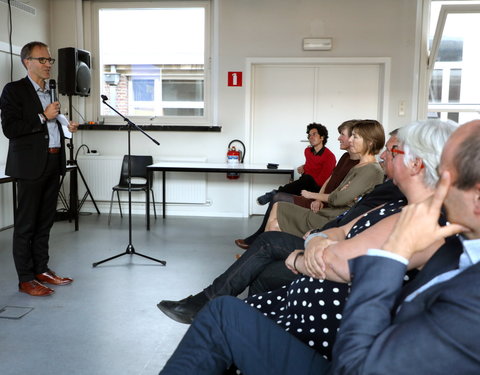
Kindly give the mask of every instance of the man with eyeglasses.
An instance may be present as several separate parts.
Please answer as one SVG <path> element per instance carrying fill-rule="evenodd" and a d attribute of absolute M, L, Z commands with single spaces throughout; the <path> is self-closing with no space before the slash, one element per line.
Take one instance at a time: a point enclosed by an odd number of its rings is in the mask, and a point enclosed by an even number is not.
<path fill-rule="evenodd" d="M 51 58 L 48 46 L 41 42 L 30 42 L 21 49 L 21 62 L 27 70 L 27 77 L 7 84 L 4 88 L 0 100 L 2 129 L 9 142 L 5 173 L 16 179 L 18 190 L 18 205 L 15 213 L 13 241 L 13 256 L 19 280 L 19 291 L 34 296 L 49 296 L 55 291 L 43 284 L 66 285 L 71 283 L 73 279 L 60 277 L 48 268 L 48 260 L 49 234 L 55 217 L 60 177 L 66 171 L 66 163 L 64 135 L 57 117 L 61 111 L 59 101 L 52 102 L 49 89 L 45 81 L 50 78 L 51 69 L 55 60 Z M 79 124 L 71 121 L 68 126 L 69 132 L 76 132 Z"/>

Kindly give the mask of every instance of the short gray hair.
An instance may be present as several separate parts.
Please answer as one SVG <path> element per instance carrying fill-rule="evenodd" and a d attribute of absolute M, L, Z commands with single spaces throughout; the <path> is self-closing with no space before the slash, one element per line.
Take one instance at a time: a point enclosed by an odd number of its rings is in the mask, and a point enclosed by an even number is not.
<path fill-rule="evenodd" d="M 439 165 L 442 151 L 445 144 L 448 139 L 458 126 L 458 124 L 450 120 L 426 120 L 424 121 L 416 121 L 400 129 L 397 136 L 399 142 L 403 147 L 405 153 L 404 158 L 405 165 L 417 158 L 422 160 L 425 170 L 425 174 L 424 183 L 429 187 L 434 188 L 439 178 L 437 169 Z"/>
<path fill-rule="evenodd" d="M 42 42 L 38 41 L 34 41 L 28 43 L 22 47 L 20 55 L 22 64 L 23 64 L 26 69 L 26 66 L 24 60 L 29 58 L 31 56 L 32 50 L 36 47 L 43 47 L 48 48 L 48 45 Z"/>

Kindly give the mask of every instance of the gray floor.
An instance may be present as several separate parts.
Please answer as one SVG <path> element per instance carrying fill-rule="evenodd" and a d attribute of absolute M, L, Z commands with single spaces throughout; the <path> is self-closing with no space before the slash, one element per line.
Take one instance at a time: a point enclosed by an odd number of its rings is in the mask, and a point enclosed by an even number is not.
<path fill-rule="evenodd" d="M 168 261 L 166 267 L 138 256 L 124 256 L 92 269 L 92 263 L 125 251 L 128 244 L 128 219 L 113 216 L 111 226 L 107 227 L 107 215 L 94 215 L 80 216 L 80 231 L 75 232 L 71 223 L 56 222 L 51 234 L 50 267 L 61 275 L 74 277 L 75 282 L 69 286 L 55 287 L 55 294 L 48 297 L 33 297 L 18 292 L 16 275 L 11 254 L 12 229 L 0 231 L 0 309 L 6 306 L 31 307 L 32 311 L 19 320 L 0 318 L 0 375 L 86 374 L 149 375 L 158 373 L 188 327 L 170 320 L 157 309 L 156 305 L 160 299 L 179 299 L 199 291 L 230 264 L 241 250 L 234 246 L 233 240 L 249 233 L 260 224 L 260 216 L 247 219 L 225 218 L 192 218 L 170 217 L 165 220 L 159 219 L 152 223 L 152 231 L 146 232 L 142 215 L 133 217 L 133 244 L 136 252 Z"/>

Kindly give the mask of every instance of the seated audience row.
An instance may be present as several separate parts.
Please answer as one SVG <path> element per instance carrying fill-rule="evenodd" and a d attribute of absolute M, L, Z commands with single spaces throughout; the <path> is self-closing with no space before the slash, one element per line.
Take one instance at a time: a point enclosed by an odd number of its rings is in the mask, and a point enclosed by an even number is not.
<path fill-rule="evenodd" d="M 365 195 L 350 209 L 325 225 L 320 229 L 327 229 L 341 226 L 353 220 L 372 209 L 389 202 L 397 201 L 402 199 L 407 200 L 403 194 L 393 182 L 393 162 L 391 150 L 398 146 L 398 141 L 396 136 L 397 130 L 390 132 L 390 137 L 386 144 L 386 148 L 380 156 L 381 162 L 386 178 L 384 182 L 378 185 L 369 193 Z M 294 278 L 293 274 L 285 265 L 284 259 L 279 259 L 273 261 L 266 266 L 250 285 L 249 290 L 249 294 L 257 294 L 276 289 L 291 282 Z M 270 233 L 275 233 L 279 234 L 282 232 L 265 232 L 264 236 Z M 303 247 L 302 239 L 299 238 L 299 241 Z M 297 245 L 296 249 L 304 249 Z M 276 238 L 280 237 L 277 234 Z"/>
<path fill-rule="evenodd" d="M 258 293 L 279 288 L 293 281 L 297 277 L 285 265 L 285 260 L 294 249 L 303 249 L 303 238 L 278 232 L 266 232 L 257 239 L 249 250 L 224 273 L 215 279 L 213 283 L 202 292 L 179 301 L 162 301 L 157 305 L 164 313 L 177 321 L 184 323 L 191 323 L 196 313 L 210 300 L 221 295 L 238 295 L 250 284 L 250 292 Z M 330 227 L 350 226 L 358 216 L 374 208 L 387 202 L 401 202 L 406 200 L 402 193 L 392 184 L 387 188 L 380 191 L 386 190 L 387 194 L 381 194 L 379 199 L 370 199 L 370 194 L 364 199 L 360 200 L 356 206 L 351 210 L 354 216 L 349 213 L 343 216 L 345 220 L 334 221 Z M 384 151 L 382 155 L 384 163 L 385 172 L 389 178 L 393 178 L 392 158 L 390 152 Z M 263 271 L 276 261 L 282 266 L 268 273 L 267 277 L 262 276 Z M 387 147 L 398 147 L 396 133 L 387 142 Z M 258 284 L 266 284 L 266 287 L 258 287 Z M 325 225 L 322 229 L 329 229 Z"/>
<path fill-rule="evenodd" d="M 384 178 L 384 172 L 375 157 L 385 145 L 385 136 L 383 127 L 378 121 L 372 120 L 358 121 L 353 127 L 350 142 L 351 151 L 360 155 L 359 163 L 350 170 L 340 184 L 329 194 L 301 191 L 304 197 L 317 200 L 321 205 L 315 210 L 307 209 L 284 202 L 277 203 L 273 207 L 265 229 L 269 231 L 275 230 L 282 231 L 300 236 L 312 228 L 319 228 L 354 205 L 356 199 L 373 190 L 374 186 L 381 183 Z"/>
<path fill-rule="evenodd" d="M 399 186 L 409 199 L 414 202 L 430 195 L 435 183 L 436 169 L 443 144 L 455 127 L 449 123 L 428 122 L 415 124 L 402 130 L 404 138 L 413 141 L 413 147 L 401 137 L 398 142 L 394 135 L 388 142 L 390 149 L 383 153 L 385 167 L 395 180 L 396 175 L 409 177 L 402 180 Z M 245 289 L 272 260 L 285 259 L 295 248 L 303 248 L 302 239 L 282 236 L 279 241 L 273 236 L 273 241 L 266 241 L 262 238 L 259 247 L 249 249 L 246 254 L 201 293 L 180 301 L 160 301 L 159 308 L 166 314 L 179 322 L 190 323 L 198 311 L 210 300 L 221 295 L 237 295 Z M 290 304 L 289 296 L 292 288 L 296 290 L 321 290 L 318 296 L 294 295 L 305 300 L 320 297 L 324 300 L 335 301 L 336 314 L 330 313 L 330 317 L 340 314 L 349 287 L 344 284 L 333 285 L 322 281 L 302 278 L 291 283 L 290 289 L 282 289 L 266 297 L 262 295 L 251 297 L 251 304 L 259 308 L 287 329 L 291 328 L 313 346 L 319 341 L 328 355 L 336 331 L 333 327 L 340 322 L 337 318 L 316 321 L 329 326 L 325 338 L 320 341 L 312 339 L 312 336 L 321 337 L 314 328 L 296 327 L 299 321 L 304 322 L 304 305 Z M 365 251 L 370 246 L 380 246 L 391 228 L 394 220 L 387 220 L 375 226 L 374 223 L 396 213 L 405 204 L 405 200 L 400 199 L 381 206 L 362 217 L 352 221 L 337 229 L 324 230 L 321 237 L 312 233 L 311 248 L 310 253 L 322 252 L 326 241 L 322 236 L 328 235 L 331 240 L 342 241 L 325 251 L 351 256 Z M 413 165 L 401 163 L 395 163 L 393 150 L 398 149 L 399 142 L 409 151 L 408 159 L 421 159 L 428 168 L 415 169 Z M 303 259 L 294 260 L 289 263 L 303 270 Z M 339 281 L 334 273 L 330 278 Z M 294 316 L 298 317 L 297 322 L 290 319 Z M 315 280 L 324 285 L 314 285 Z M 341 261 L 335 268 L 341 269 Z M 308 301 L 307 308 L 312 305 L 312 301 Z M 288 315 L 290 308 L 295 312 Z M 354 236 L 368 228 L 359 236 Z"/>
<path fill-rule="evenodd" d="M 222 296 L 212 301 L 199 313 L 177 349 L 163 369 L 162 374 L 221 374 L 233 364 L 247 374 L 278 374 L 427 373 L 432 374 L 455 373 L 476 374 L 480 365 L 480 346 L 475 334 L 480 310 L 480 293 L 476 285 L 480 276 L 478 241 L 480 237 L 480 157 L 476 146 L 480 141 L 480 120 L 459 128 L 446 144 L 438 171 L 443 172 L 442 179 L 433 195 L 439 153 L 452 124 L 437 122 L 435 132 L 421 133 L 434 121 L 412 125 L 400 130 L 398 147 L 389 150 L 394 169 L 394 179 L 410 201 L 407 208 L 374 224 L 374 219 L 389 215 L 390 208 L 386 206 L 373 211 L 369 219 L 361 218 L 348 229 L 351 234 L 363 232 L 352 238 L 334 243 L 345 235 L 345 227 L 310 234 L 304 257 L 295 252 L 287 261 L 288 266 L 305 274 L 292 284 L 283 301 L 270 294 L 255 297 L 254 305 L 262 304 L 271 320 L 250 306 L 235 298 Z M 336 337 L 327 337 L 330 330 L 321 323 L 330 319 L 328 311 L 345 302 L 339 299 L 328 300 L 321 295 L 326 286 L 317 279 L 325 277 L 338 281 L 346 281 L 353 277 L 352 291 L 344 310 L 334 315 L 334 320 L 343 318 L 334 344 L 331 362 L 323 358 Z M 402 289 L 406 269 L 417 267 L 427 262 L 417 276 Z M 447 218 L 452 224 L 443 227 L 438 224 L 443 202 L 446 206 Z M 283 304 L 291 310 L 280 309 L 274 317 L 268 314 L 276 309 L 271 304 Z M 364 253 L 366 247 L 381 248 L 385 250 L 369 250 L 368 255 L 350 259 Z M 349 249 L 341 246 L 349 242 L 360 241 Z M 460 232 L 464 235 L 460 242 L 457 237 L 447 237 Z M 428 258 L 437 247 L 441 247 L 428 262 Z M 309 330 L 311 337 L 302 335 L 302 330 Z M 341 292 L 330 286 L 333 296 Z M 315 339 L 315 343 L 301 341 Z M 292 323 L 298 323 L 295 332 Z"/>
<path fill-rule="evenodd" d="M 338 138 L 340 149 L 346 151 L 342 156 L 333 170 L 331 175 L 326 181 L 320 189 L 320 193 L 330 193 L 338 186 L 352 167 L 358 164 L 360 156 L 350 150 L 350 144 L 349 140 L 352 134 L 352 128 L 358 120 L 349 120 L 342 123 L 338 128 L 339 136 Z M 236 245 L 243 249 L 247 249 L 260 234 L 264 232 L 273 204 L 282 201 L 289 202 L 307 208 L 314 208 L 313 205 L 316 205 L 312 199 L 307 199 L 301 196 L 283 192 L 277 192 L 272 198 L 264 215 L 263 220 L 258 230 L 253 234 L 243 239 L 234 240 Z"/>

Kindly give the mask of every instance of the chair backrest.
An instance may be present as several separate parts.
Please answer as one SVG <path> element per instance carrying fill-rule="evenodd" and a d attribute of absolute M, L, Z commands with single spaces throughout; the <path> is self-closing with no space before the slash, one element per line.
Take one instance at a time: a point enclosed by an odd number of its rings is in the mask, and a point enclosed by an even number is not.
<path fill-rule="evenodd" d="M 147 181 L 147 166 L 153 164 L 153 156 L 131 155 L 131 178 L 143 178 Z M 124 186 L 128 186 L 128 155 L 124 155 L 122 163 L 119 185 Z M 148 187 L 151 188 L 151 186 Z"/>

